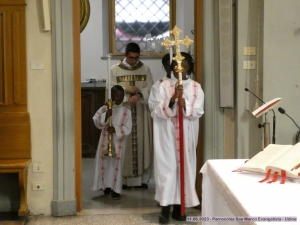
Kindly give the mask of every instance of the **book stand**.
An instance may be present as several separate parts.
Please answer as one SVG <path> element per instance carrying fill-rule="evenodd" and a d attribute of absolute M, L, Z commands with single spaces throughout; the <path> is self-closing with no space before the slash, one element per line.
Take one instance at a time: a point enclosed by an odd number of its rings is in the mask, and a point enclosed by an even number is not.
<path fill-rule="evenodd" d="M 272 143 L 275 144 L 275 132 L 276 120 L 275 113 L 273 109 L 276 105 L 277 106 L 282 99 L 283 98 L 276 98 L 274 99 L 269 101 L 265 103 L 261 106 L 252 112 L 252 115 L 256 118 L 260 117 L 263 114 L 265 114 L 265 121 L 263 125 L 259 124 L 258 126 L 259 128 L 264 127 L 264 148 L 268 146 L 270 143 L 270 124 L 268 121 L 267 114 L 269 110 L 272 110 L 274 115 L 273 116 L 273 132 Z"/>

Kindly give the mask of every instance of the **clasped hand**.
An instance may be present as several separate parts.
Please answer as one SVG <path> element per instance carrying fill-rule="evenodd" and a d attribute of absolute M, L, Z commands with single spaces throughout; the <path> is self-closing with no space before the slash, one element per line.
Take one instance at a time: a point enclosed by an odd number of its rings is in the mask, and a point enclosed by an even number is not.
<path fill-rule="evenodd" d="M 175 101 L 178 97 L 178 105 L 184 108 L 185 108 L 185 99 L 181 97 L 179 97 L 183 95 L 183 87 L 182 85 L 178 85 L 175 89 L 175 93 L 171 99 L 171 102 L 175 102 Z"/>
<path fill-rule="evenodd" d="M 127 93 L 136 94 L 141 90 L 135 86 L 130 86 L 126 88 L 125 91 Z"/>
<path fill-rule="evenodd" d="M 112 109 L 107 109 L 106 114 L 105 122 L 106 121 L 107 121 L 108 118 L 112 116 Z M 107 129 L 108 133 L 115 133 L 115 129 L 114 126 L 109 126 Z"/>
<path fill-rule="evenodd" d="M 111 116 L 112 116 L 112 109 L 107 109 L 106 114 L 106 119 Z"/>
<path fill-rule="evenodd" d="M 108 133 L 111 133 L 109 134 L 114 133 L 115 133 L 115 129 L 114 126 L 109 126 L 107 129 Z"/>
<path fill-rule="evenodd" d="M 128 103 L 132 106 L 136 105 L 136 104 L 140 98 L 140 95 L 137 93 L 141 90 L 135 86 L 131 86 L 129 87 L 124 90 L 128 93 L 129 93 L 133 95 L 129 98 Z"/>

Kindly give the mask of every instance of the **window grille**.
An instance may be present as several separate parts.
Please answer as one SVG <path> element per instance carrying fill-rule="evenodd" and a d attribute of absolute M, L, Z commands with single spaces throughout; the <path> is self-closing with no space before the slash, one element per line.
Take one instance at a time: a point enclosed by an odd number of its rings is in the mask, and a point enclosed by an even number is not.
<path fill-rule="evenodd" d="M 126 44 L 129 42 L 136 42 L 141 47 L 141 55 L 158 55 L 164 51 L 164 47 L 160 46 L 160 42 L 163 41 L 166 36 L 169 36 L 170 27 L 173 27 L 175 4 L 173 0 L 112 0 L 110 4 L 114 3 L 111 7 L 111 35 L 110 52 L 116 55 L 122 55 L 125 51 Z"/>

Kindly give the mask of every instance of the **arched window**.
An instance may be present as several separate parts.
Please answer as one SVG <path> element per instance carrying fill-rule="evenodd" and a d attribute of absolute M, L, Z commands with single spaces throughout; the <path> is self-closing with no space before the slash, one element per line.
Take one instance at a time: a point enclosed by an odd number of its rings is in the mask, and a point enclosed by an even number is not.
<path fill-rule="evenodd" d="M 110 44 L 110 52 L 114 55 L 122 55 L 125 51 L 125 47 L 128 42 L 134 42 L 138 43 L 141 49 L 141 55 L 161 55 L 161 52 L 165 50 L 160 44 L 166 36 L 169 36 L 169 29 L 175 25 L 175 7 L 176 9 L 175 1 L 169 0 L 109 0 L 110 8 Z"/>

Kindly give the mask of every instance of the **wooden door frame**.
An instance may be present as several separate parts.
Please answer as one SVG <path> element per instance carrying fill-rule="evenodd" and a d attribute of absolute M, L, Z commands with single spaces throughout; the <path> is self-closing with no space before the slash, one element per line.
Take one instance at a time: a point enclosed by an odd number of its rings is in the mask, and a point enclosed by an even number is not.
<path fill-rule="evenodd" d="M 82 175 L 81 172 L 82 168 L 81 149 L 82 144 L 81 141 L 81 87 L 81 73 L 80 44 L 80 4 L 79 0 L 73 0 L 73 33 L 74 47 L 73 45 L 74 51 L 74 84 L 75 118 L 74 124 L 75 132 L 75 188 L 77 207 L 77 212 L 80 212 L 82 209 L 82 188 L 81 179 Z"/>
<path fill-rule="evenodd" d="M 79 0 L 73 0 L 74 5 L 73 10 L 73 16 L 74 24 L 73 22 L 74 34 L 74 77 L 75 109 L 75 164 L 76 162 L 75 171 L 75 177 L 77 208 L 77 212 L 80 212 L 82 209 L 82 188 L 81 179 L 82 175 L 81 172 L 82 168 L 81 145 L 82 147 L 81 138 L 81 83 L 80 52 L 80 7 Z M 203 16 L 202 18 L 203 10 L 203 0 L 194 0 L 194 35 L 195 51 L 194 55 L 195 67 L 196 81 L 203 86 L 203 73 L 202 75 L 203 67 Z M 197 193 L 200 199 L 202 194 L 202 176 L 199 172 L 203 164 L 203 153 L 204 117 L 201 117 L 199 124 L 199 130 L 197 152 L 197 168 L 196 187 Z"/>
<path fill-rule="evenodd" d="M 203 89 L 203 32 L 203 0 L 194 0 L 194 39 L 195 49 L 194 56 L 196 81 L 201 84 L 201 85 Z M 203 146 L 204 126 L 204 116 L 200 118 L 199 124 L 199 128 L 198 143 L 196 151 L 197 151 L 197 162 L 196 189 L 199 199 L 200 197 L 200 202 L 202 202 L 202 174 L 200 173 L 199 172 L 203 164 Z M 201 205 L 198 207 L 201 208 Z"/>

